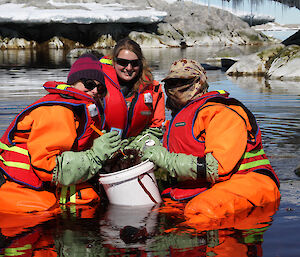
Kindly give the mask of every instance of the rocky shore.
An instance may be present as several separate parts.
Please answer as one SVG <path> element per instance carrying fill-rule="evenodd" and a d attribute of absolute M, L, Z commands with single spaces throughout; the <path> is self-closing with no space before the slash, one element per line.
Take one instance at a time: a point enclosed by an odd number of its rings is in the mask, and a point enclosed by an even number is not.
<path fill-rule="evenodd" d="M 6 1 L 2 0 L 0 7 L 0 49 L 9 49 L 47 48 L 70 49 L 85 47 L 95 49 L 100 48 L 110 48 L 121 38 L 128 36 L 135 40 L 144 47 L 184 47 L 214 45 L 245 45 L 270 43 L 270 39 L 260 32 L 256 31 L 238 17 L 226 11 L 212 7 L 204 6 L 190 2 L 176 1 L 171 3 L 159 0 L 148 1 L 128 0 L 115 1 L 67 0 L 48 1 L 44 3 L 38 0 L 30 0 Z M 21 8 L 22 12 L 19 16 L 17 12 L 13 15 L 9 12 L 9 8 Z M 105 13 L 94 16 L 93 11 L 95 6 Z M 128 12 L 136 12 L 136 17 L 128 17 Z M 112 9 L 118 16 L 109 16 Z M 37 13 L 42 17 L 34 17 Z"/>
<path fill-rule="evenodd" d="M 300 71 L 296 67 L 300 66 L 299 36 L 294 37 L 288 44 L 280 44 L 279 40 L 268 37 L 261 32 L 264 27 L 251 27 L 240 18 L 229 12 L 217 8 L 205 6 L 186 1 L 168 1 L 154 0 L 150 1 L 128 0 L 54 0 L 43 2 L 36 0 L 0 0 L 0 49 L 33 49 L 43 51 L 51 49 L 63 49 L 67 51 L 69 56 L 75 55 L 82 50 L 112 48 L 119 39 L 128 36 L 139 43 L 143 47 L 177 47 L 183 48 L 197 46 L 224 46 L 233 48 L 240 45 L 264 45 L 269 47 L 263 51 L 247 56 L 227 56 L 237 62 L 226 71 L 228 76 L 260 76 L 268 80 L 300 80 Z"/>

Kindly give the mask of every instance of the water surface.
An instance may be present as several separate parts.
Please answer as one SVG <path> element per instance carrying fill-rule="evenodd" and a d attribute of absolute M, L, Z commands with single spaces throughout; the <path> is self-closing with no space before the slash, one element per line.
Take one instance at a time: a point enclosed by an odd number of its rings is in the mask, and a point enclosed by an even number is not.
<path fill-rule="evenodd" d="M 275 214 L 266 210 L 255 210 L 251 213 L 239 214 L 233 222 L 229 220 L 220 226 L 196 228 L 192 229 L 181 224 L 185 220 L 178 204 L 169 212 L 158 212 L 157 206 L 141 208 L 128 208 L 102 204 L 94 208 L 78 210 L 67 208 L 55 218 L 35 217 L 35 222 L 29 218 L 29 223 L 20 229 L 15 222 L 10 229 L 1 231 L 5 236 L 0 237 L 0 254 L 10 245 L 30 245 L 31 251 L 57 256 L 181 256 L 189 255 L 194 256 L 220 255 L 227 256 L 298 256 L 300 249 L 298 240 L 300 236 L 299 207 L 300 185 L 299 178 L 292 172 L 300 162 L 300 83 L 284 81 L 266 81 L 254 78 L 229 78 L 220 70 L 207 70 L 210 90 L 225 89 L 234 97 L 242 101 L 256 116 L 261 129 L 265 151 L 280 179 L 282 199 L 278 210 Z M 0 135 L 2 135 L 12 119 L 20 110 L 40 97 L 46 92 L 41 88 L 44 82 L 50 80 L 65 81 L 71 64 L 74 60 L 65 58 L 63 52 L 55 51 L 47 57 L 40 56 L 33 52 L 22 52 L 6 51 L 0 53 L 0 77 Z M 166 74 L 171 63 L 176 59 L 184 57 L 196 59 L 201 63 L 206 63 L 218 53 L 229 49 L 211 47 L 202 48 L 174 49 L 145 49 L 144 53 L 152 68 L 156 79 L 161 80 Z M 254 48 L 244 47 L 240 49 L 246 53 L 255 52 Z M 18 220 L 21 216 L 11 218 L 11 220 Z"/>

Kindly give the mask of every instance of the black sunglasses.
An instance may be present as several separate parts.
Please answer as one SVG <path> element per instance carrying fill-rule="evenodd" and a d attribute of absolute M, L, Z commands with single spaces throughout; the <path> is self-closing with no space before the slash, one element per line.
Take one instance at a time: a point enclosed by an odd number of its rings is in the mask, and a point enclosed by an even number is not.
<path fill-rule="evenodd" d="M 197 78 L 185 79 L 181 79 L 173 78 L 166 80 L 164 85 L 166 89 L 170 89 L 180 87 L 187 85 L 191 85 L 195 83 L 197 83 L 200 78 L 196 77 Z"/>
<path fill-rule="evenodd" d="M 92 90 L 97 87 L 98 94 L 103 95 L 101 96 L 105 96 L 107 91 L 106 87 L 100 83 L 97 84 L 94 80 L 88 79 L 80 79 L 80 80 L 83 84 L 85 88 L 91 91 Z"/>
<path fill-rule="evenodd" d="M 136 67 L 140 66 L 141 62 L 139 59 L 130 60 L 121 58 L 116 58 L 116 62 L 119 66 L 120 65 L 124 67 L 127 67 L 130 63 L 132 67 Z"/>

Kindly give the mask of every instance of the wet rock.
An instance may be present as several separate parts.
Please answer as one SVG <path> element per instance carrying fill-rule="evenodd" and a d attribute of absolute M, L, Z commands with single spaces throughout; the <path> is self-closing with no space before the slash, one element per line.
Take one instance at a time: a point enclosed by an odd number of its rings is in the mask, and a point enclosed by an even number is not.
<path fill-rule="evenodd" d="M 239 61 L 238 61 L 234 64 L 227 70 L 226 74 L 230 76 L 244 76 L 251 75 L 260 76 L 264 76 L 266 72 L 266 61 L 256 54 L 255 54 L 250 55 L 245 57 L 241 57 Z"/>
<path fill-rule="evenodd" d="M 109 33 L 108 35 L 103 35 L 99 38 L 97 40 L 91 47 L 93 49 L 97 49 L 110 48 L 115 47 L 113 46 L 117 43 L 116 42 Z"/>
<path fill-rule="evenodd" d="M 238 61 L 227 70 L 226 74 L 230 76 L 260 76 L 265 77 L 270 80 L 276 79 L 285 80 L 293 80 L 297 81 L 300 80 L 300 46 L 295 45 L 291 45 L 286 47 L 282 44 L 280 44 L 267 48 L 260 52 L 239 58 L 241 59 Z"/>
<path fill-rule="evenodd" d="M 37 45 L 36 42 L 31 40 L 29 41 L 23 38 L 3 38 L 3 40 L 0 36 L 0 49 L 4 50 L 5 49 L 32 49 L 36 48 Z"/>
<path fill-rule="evenodd" d="M 285 46 L 292 45 L 298 45 L 299 47 L 300 43 L 300 30 L 299 30 L 294 34 L 292 35 L 288 38 L 283 41 L 282 44 L 287 45 Z"/>
<path fill-rule="evenodd" d="M 300 164 L 294 171 L 295 174 L 300 177 Z"/>
<path fill-rule="evenodd" d="M 267 76 L 271 79 L 295 80 L 300 80 L 300 46 L 294 45 L 289 45 L 280 51 L 274 60 L 273 60 L 267 73 Z"/>

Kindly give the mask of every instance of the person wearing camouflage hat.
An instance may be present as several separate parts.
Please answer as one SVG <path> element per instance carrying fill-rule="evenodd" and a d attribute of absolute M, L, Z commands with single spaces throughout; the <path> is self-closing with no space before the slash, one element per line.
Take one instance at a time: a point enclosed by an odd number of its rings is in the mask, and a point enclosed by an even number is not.
<path fill-rule="evenodd" d="M 163 139 L 163 146 L 157 145 L 144 149 L 143 160 L 149 159 L 157 165 L 167 171 L 170 176 L 181 182 L 174 187 L 166 189 L 162 194 L 176 200 L 190 199 L 183 212 L 189 223 L 208 222 L 212 219 L 220 219 L 225 218 L 229 215 L 257 206 L 263 207 L 270 203 L 279 203 L 280 196 L 278 179 L 262 147 L 261 133 L 254 116 L 241 102 L 236 99 L 229 97 L 229 93 L 223 90 L 208 92 L 208 86 L 206 73 L 204 69 L 198 62 L 188 59 L 181 59 L 173 63 L 168 74 L 163 80 L 167 97 L 167 107 L 172 111 L 172 117 Z"/>
<path fill-rule="evenodd" d="M 166 106 L 173 111 L 181 109 L 188 102 L 196 99 L 204 93 L 207 92 L 208 86 L 206 72 L 203 67 L 194 60 L 182 59 L 173 63 L 167 76 L 167 77 L 162 80 L 165 84 L 165 89 L 167 97 L 167 101 Z"/>

